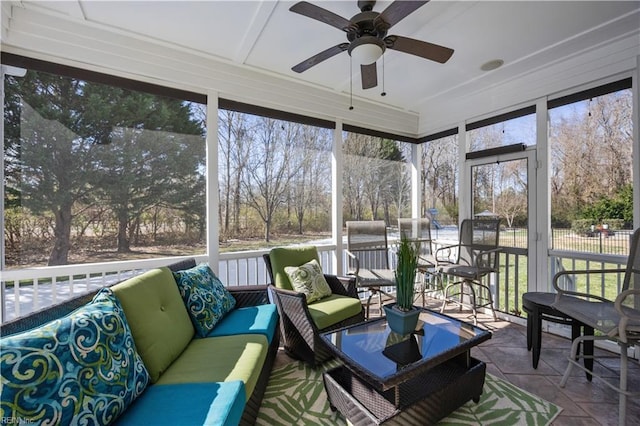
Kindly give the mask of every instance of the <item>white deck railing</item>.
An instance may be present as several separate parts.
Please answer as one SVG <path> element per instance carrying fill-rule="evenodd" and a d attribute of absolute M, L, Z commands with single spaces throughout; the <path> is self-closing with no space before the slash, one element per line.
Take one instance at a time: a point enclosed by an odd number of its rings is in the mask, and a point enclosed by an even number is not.
<path fill-rule="evenodd" d="M 2 271 L 0 278 L 0 317 L 3 322 L 22 316 L 73 297 L 123 280 L 149 269 L 170 264 L 192 256 L 142 260 L 33 268 L 16 270 Z M 527 291 L 526 278 L 527 271 L 520 267 L 521 259 L 526 256 L 526 249 L 505 248 L 500 261 L 503 266 L 499 272 L 490 278 L 496 308 L 506 314 L 521 313 L 521 295 Z M 265 265 L 262 257 L 269 249 L 260 250 L 224 253 L 219 254 L 218 274 L 222 282 L 229 286 L 265 284 L 269 282 Z M 560 261 L 571 266 L 565 269 L 573 269 L 578 266 L 594 269 L 623 267 L 626 260 L 624 256 L 601 255 L 575 252 L 551 252 L 551 276 L 556 272 Z M 326 273 L 334 274 L 332 259 L 335 249 L 335 245 L 318 245 L 321 262 Z M 590 290 L 604 294 L 603 277 L 593 277 L 589 283 Z M 195 256 L 197 262 L 207 262 L 207 255 Z M 343 255 L 343 271 L 347 270 L 347 258 Z M 622 282 L 621 274 L 617 280 L 619 287 Z M 394 257 L 390 256 L 392 268 Z"/>
<path fill-rule="evenodd" d="M 31 268 L 3 271 L 0 276 L 0 319 L 4 322 L 56 304 L 73 297 L 121 281 L 150 269 L 170 264 L 188 258 L 195 257 L 196 262 L 207 262 L 207 255 L 199 255 L 116 262 L 84 264 Z M 269 282 L 262 255 L 268 253 L 268 249 L 263 250 L 223 253 L 219 256 L 218 276 L 228 286 L 265 284 Z M 327 273 L 332 273 L 330 259 L 336 246 L 318 246 L 321 262 Z"/>

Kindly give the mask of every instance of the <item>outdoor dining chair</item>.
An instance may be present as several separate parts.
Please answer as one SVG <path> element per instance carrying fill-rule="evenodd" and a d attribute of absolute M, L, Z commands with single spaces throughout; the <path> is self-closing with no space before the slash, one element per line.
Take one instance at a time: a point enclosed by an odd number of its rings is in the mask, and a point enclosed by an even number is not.
<path fill-rule="evenodd" d="M 441 275 L 439 279 L 443 279 L 443 275 L 450 276 L 450 282 L 445 286 L 443 303 L 441 307 L 442 313 L 448 303 L 457 304 L 460 308 L 465 307 L 471 308 L 474 324 L 477 324 L 477 308 L 490 308 L 495 321 L 497 317 L 493 305 L 493 297 L 489 284 L 482 282 L 491 273 L 497 271 L 500 248 L 498 248 L 500 225 L 500 219 L 464 219 L 460 225 L 459 238 L 458 244 L 441 247 L 435 252 L 437 273 Z M 456 255 L 455 261 L 450 262 L 452 255 Z"/>
<path fill-rule="evenodd" d="M 374 295 L 378 296 L 380 311 L 382 311 L 382 294 L 394 298 L 392 294 L 385 290 L 385 287 L 395 287 L 395 270 L 390 268 L 389 259 L 389 251 L 385 221 L 378 220 L 374 221 L 346 221 L 347 238 L 348 274 L 356 277 L 356 285 L 360 291 L 369 291 L 366 307 L 366 316 L 368 320 L 371 299 Z"/>
<path fill-rule="evenodd" d="M 594 377 L 601 379 L 607 386 L 619 393 L 619 425 L 625 425 L 627 398 L 631 396 L 640 397 L 640 392 L 630 392 L 627 385 L 628 367 L 628 347 L 640 344 L 640 227 L 631 235 L 629 254 L 625 269 L 571 270 L 559 272 L 554 276 L 553 284 L 557 293 L 555 302 L 552 306 L 558 311 L 571 317 L 596 331 L 595 335 L 583 335 L 574 339 L 568 359 L 569 363 L 559 385 L 565 387 L 574 366 L 586 371 Z M 620 357 L 619 385 L 579 364 L 578 359 L 586 355 L 579 355 L 580 346 L 584 341 L 611 340 L 619 346 L 619 355 L 590 355 L 594 358 Z M 596 274 L 603 276 L 613 274 L 613 286 L 619 285 L 617 277 L 624 272 L 622 284 L 615 300 L 585 292 L 586 287 L 581 283 L 571 290 L 564 288 L 562 278 L 569 275 L 575 278 L 581 275 Z"/>
<path fill-rule="evenodd" d="M 438 290 L 438 285 L 439 281 L 435 272 L 436 262 L 433 252 L 431 233 L 431 221 L 427 218 L 398 218 L 398 227 L 401 238 L 403 236 L 410 241 L 419 244 L 419 254 L 417 270 L 421 277 L 419 292 L 416 292 L 416 298 L 422 296 L 422 306 L 425 306 L 426 293 L 432 291 Z"/>

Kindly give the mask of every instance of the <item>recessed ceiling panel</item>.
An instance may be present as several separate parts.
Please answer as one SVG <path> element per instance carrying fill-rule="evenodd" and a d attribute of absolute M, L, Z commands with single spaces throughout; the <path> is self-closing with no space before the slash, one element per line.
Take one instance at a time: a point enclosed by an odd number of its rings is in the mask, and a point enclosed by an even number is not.
<path fill-rule="evenodd" d="M 239 48 L 253 16 L 261 2 L 254 1 L 90 1 L 81 1 L 82 7 L 88 20 L 185 47 L 227 59 L 232 59 Z"/>

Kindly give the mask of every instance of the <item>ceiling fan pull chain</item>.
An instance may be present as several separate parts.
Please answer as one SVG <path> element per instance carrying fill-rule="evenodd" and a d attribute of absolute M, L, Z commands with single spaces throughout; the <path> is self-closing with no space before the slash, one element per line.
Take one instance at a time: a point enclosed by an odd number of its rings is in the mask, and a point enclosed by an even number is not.
<path fill-rule="evenodd" d="M 382 91 L 381 95 L 382 97 L 386 96 L 385 85 L 385 56 L 383 53 L 382 58 Z"/>
<path fill-rule="evenodd" d="M 353 110 L 354 109 L 353 102 L 353 77 L 352 73 L 353 65 L 352 67 L 353 60 L 351 56 L 350 57 L 349 61 L 350 65 L 350 103 L 349 110 Z"/>

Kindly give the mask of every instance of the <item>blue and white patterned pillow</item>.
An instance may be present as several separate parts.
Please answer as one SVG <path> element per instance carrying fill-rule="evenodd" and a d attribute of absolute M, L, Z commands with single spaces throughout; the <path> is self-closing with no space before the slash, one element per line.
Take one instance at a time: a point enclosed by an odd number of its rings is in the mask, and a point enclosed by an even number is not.
<path fill-rule="evenodd" d="M 236 300 L 225 287 L 207 264 L 201 264 L 193 268 L 173 273 L 181 295 L 186 306 L 197 333 L 201 337 L 206 337 L 220 319 L 235 307 Z"/>
<path fill-rule="evenodd" d="M 109 288 L 100 291 L 91 302 L 66 316 L 23 333 L 2 337 L 1 342 L 0 366 L 2 384 L 0 417 L 14 419 L 34 424 L 110 424 L 143 392 L 149 382 L 149 375 L 137 351 L 122 306 Z"/>

